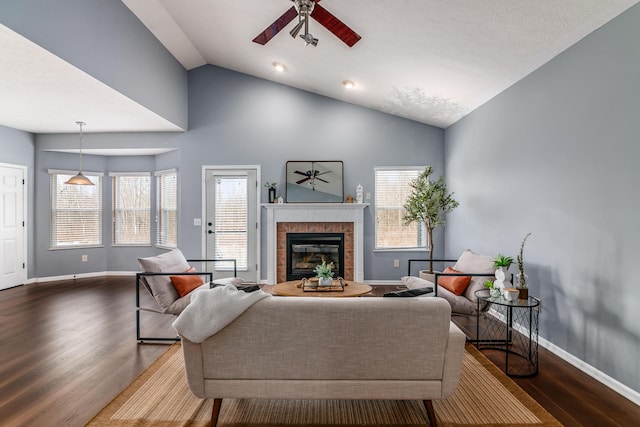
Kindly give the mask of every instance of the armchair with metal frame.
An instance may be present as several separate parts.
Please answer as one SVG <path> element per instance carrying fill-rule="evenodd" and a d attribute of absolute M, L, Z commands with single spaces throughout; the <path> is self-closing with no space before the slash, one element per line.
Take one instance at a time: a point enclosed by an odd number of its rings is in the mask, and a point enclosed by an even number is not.
<path fill-rule="evenodd" d="M 152 290 L 146 278 L 156 276 L 203 276 L 207 278 L 207 282 L 211 288 L 215 281 L 213 272 L 207 271 L 202 271 L 184 272 L 140 272 L 136 273 L 136 338 L 139 344 L 146 341 L 163 342 L 171 342 L 180 341 L 179 337 L 170 338 L 164 337 L 150 337 L 142 336 L 141 327 L 141 312 L 145 311 L 160 314 L 166 314 L 178 316 L 183 309 L 189 304 L 190 300 L 191 292 L 175 301 L 171 306 L 163 309 L 161 304 Z M 233 264 L 233 278 L 237 278 L 237 263 L 236 259 L 188 259 L 187 263 L 214 263 L 225 262 Z M 141 305 L 141 296 L 140 292 L 141 284 L 147 291 L 156 304 L 156 308 Z"/>

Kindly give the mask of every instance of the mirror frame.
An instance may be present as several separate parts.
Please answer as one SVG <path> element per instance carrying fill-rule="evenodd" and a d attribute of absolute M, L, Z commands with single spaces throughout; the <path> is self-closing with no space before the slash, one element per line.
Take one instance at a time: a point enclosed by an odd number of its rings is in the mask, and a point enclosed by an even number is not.
<path fill-rule="evenodd" d="M 309 161 L 287 161 L 286 166 L 286 203 L 344 203 L 343 167 L 343 161 Z M 316 171 L 318 172 L 315 176 L 315 180 L 311 174 Z M 311 191 L 308 186 L 313 186 Z"/>

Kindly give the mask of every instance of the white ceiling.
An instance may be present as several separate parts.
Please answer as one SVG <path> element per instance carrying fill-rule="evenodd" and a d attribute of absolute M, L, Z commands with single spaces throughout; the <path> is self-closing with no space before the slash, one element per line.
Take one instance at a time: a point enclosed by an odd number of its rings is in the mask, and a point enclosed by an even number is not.
<path fill-rule="evenodd" d="M 633 5 L 640 0 L 478 0 L 324 0 L 320 4 L 363 37 L 351 49 L 314 20 L 310 24 L 310 32 L 320 40 L 317 47 L 305 46 L 301 39 L 293 40 L 288 33 L 294 23 L 289 25 L 264 46 L 251 42 L 253 38 L 293 5 L 290 0 L 122 0 L 188 70 L 208 63 L 377 110 L 445 128 Z M 35 133 L 77 132 L 76 120 L 86 121 L 85 132 L 180 131 L 178 127 L 9 29 L 0 24 L 0 124 Z M 286 64 L 287 71 L 278 75 L 271 65 L 274 61 Z M 355 81 L 356 89 L 348 91 L 340 84 L 344 80 Z"/>
<path fill-rule="evenodd" d="M 444 128 L 458 120 L 637 2 L 639 0 L 482 0 L 323 0 L 321 5 L 363 37 L 351 49 L 314 20 L 310 20 L 310 32 L 319 39 L 318 47 L 306 46 L 301 39 L 292 39 L 289 32 L 295 24 L 295 20 L 264 46 L 251 42 L 254 38 L 294 4 L 289 0 L 122 0 L 187 69 L 209 63 L 355 104 Z M 286 73 L 277 74 L 271 65 L 275 61 L 287 66 Z M 357 85 L 355 90 L 347 91 L 340 83 L 350 79 Z"/>

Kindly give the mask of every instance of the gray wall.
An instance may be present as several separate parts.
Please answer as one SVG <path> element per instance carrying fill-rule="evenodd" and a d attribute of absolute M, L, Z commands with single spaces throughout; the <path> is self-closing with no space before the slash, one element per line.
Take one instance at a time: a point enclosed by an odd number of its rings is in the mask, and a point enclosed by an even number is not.
<path fill-rule="evenodd" d="M 203 165 L 261 165 L 262 182 L 278 182 L 280 190 L 284 188 L 286 160 L 342 160 L 344 164 L 344 179 L 345 193 L 355 195 L 355 188 L 359 182 L 372 194 L 371 207 L 365 210 L 365 280 L 397 280 L 406 273 L 406 259 L 427 256 L 422 252 L 373 252 L 374 238 L 373 203 L 375 166 L 407 166 L 431 164 L 439 175 L 444 171 L 443 130 L 352 105 L 242 74 L 212 66 L 204 66 L 189 72 L 189 131 L 183 133 L 87 134 L 85 141 L 87 148 L 148 147 L 179 148 L 172 152 L 156 156 L 155 161 L 142 163 L 152 171 L 177 167 L 179 172 L 180 201 L 179 224 L 179 246 L 188 257 L 201 256 L 202 238 L 201 227 L 193 227 L 193 219 L 202 217 L 202 194 L 201 173 Z M 36 275 L 42 277 L 96 271 L 137 271 L 135 256 L 158 252 L 153 248 L 141 248 L 138 254 L 133 248 L 109 248 L 111 228 L 105 229 L 105 248 L 49 251 L 48 182 L 47 170 L 51 168 L 75 170 L 78 164 L 78 156 L 41 150 L 77 146 L 77 135 L 37 135 L 37 188 L 48 195 L 37 199 L 39 233 L 37 239 L 39 267 Z M 140 165 L 126 158 L 117 157 L 86 156 L 84 169 L 98 171 L 140 171 Z M 266 277 L 266 233 L 262 229 L 262 278 Z M 436 249 L 442 253 L 444 245 L 444 234 L 439 234 Z M 105 214 L 110 218 L 110 197 L 104 197 Z M 260 187 L 261 203 L 267 203 L 267 190 Z M 80 264 L 81 254 L 89 254 L 89 262 Z M 401 259 L 401 268 L 393 268 L 393 259 Z"/>
<path fill-rule="evenodd" d="M 35 246 L 35 237 L 36 231 L 34 217 L 34 196 L 35 192 L 34 177 L 34 153 L 35 139 L 33 134 L 17 130 L 0 125 L 0 163 L 5 163 L 27 167 L 27 187 L 26 194 L 28 207 L 26 212 L 27 240 L 28 249 L 27 256 L 27 271 L 28 277 L 31 277 L 36 267 L 36 263 L 34 250 Z"/>
<path fill-rule="evenodd" d="M 0 23 L 20 34 L 42 47 L 180 127 L 186 130 L 187 122 L 187 73 L 180 64 L 120 0 L 1 0 L 0 5 Z"/>
<path fill-rule="evenodd" d="M 374 166 L 406 166 L 432 164 L 437 174 L 444 174 L 443 145 L 443 130 L 356 106 L 213 66 L 204 66 L 189 72 L 189 131 L 181 136 L 181 185 L 183 201 L 187 196 L 191 203 L 182 203 L 182 245 L 193 250 L 200 247 L 200 229 L 192 226 L 193 218 L 201 216 L 200 195 L 201 165 L 260 164 L 262 169 L 262 182 L 278 182 L 278 194 L 284 190 L 286 160 L 343 160 L 345 194 L 355 195 L 355 187 L 361 182 L 365 192 L 371 192 L 370 208 L 365 210 L 365 280 L 397 280 L 406 273 L 406 259 L 426 254 L 413 252 L 373 252 L 374 242 Z M 263 227 L 262 241 L 263 251 L 262 277 L 266 276 L 265 255 L 266 231 Z M 262 203 L 267 203 L 267 189 L 261 188 Z M 393 268 L 393 258 L 401 260 L 401 268 Z M 443 236 L 440 236 L 438 248 L 443 249 Z"/>
<path fill-rule="evenodd" d="M 640 43 L 640 6 L 635 6 L 560 55 L 447 130 L 445 134 L 446 179 L 460 202 L 460 207 L 450 215 L 446 232 L 447 256 L 456 256 L 467 247 L 489 255 L 504 253 L 515 256 L 526 233 L 532 232 L 525 249 L 525 263 L 531 286 L 530 293 L 542 299 L 540 334 L 549 341 L 633 389 L 640 392 L 640 295 L 638 291 L 637 259 L 640 242 L 638 183 L 638 163 L 640 159 Z"/>

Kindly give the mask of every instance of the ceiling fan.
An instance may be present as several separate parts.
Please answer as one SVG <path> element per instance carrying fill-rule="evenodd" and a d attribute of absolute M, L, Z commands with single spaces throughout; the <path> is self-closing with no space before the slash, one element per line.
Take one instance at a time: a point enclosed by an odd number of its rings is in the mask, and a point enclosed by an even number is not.
<path fill-rule="evenodd" d="M 292 21 L 298 16 L 298 22 L 294 28 L 289 33 L 294 39 L 298 34 L 304 25 L 305 33 L 299 36 L 308 44 L 316 46 L 319 40 L 309 33 L 309 17 L 313 18 L 346 44 L 351 47 L 362 38 L 345 24 L 324 8 L 318 4 L 321 0 L 291 0 L 295 4 L 262 32 L 253 39 L 253 42 L 264 45 L 270 40 Z"/>
<path fill-rule="evenodd" d="M 296 184 L 301 184 L 305 182 L 311 181 L 307 184 L 311 186 L 313 191 L 315 191 L 316 185 L 316 180 L 318 180 L 328 184 L 330 182 L 318 176 L 331 172 L 329 170 L 322 172 L 315 169 L 312 162 L 312 170 L 302 171 L 297 170 L 293 173 L 305 176 L 306 177 L 301 179 L 297 181 L 296 180 Z"/>

